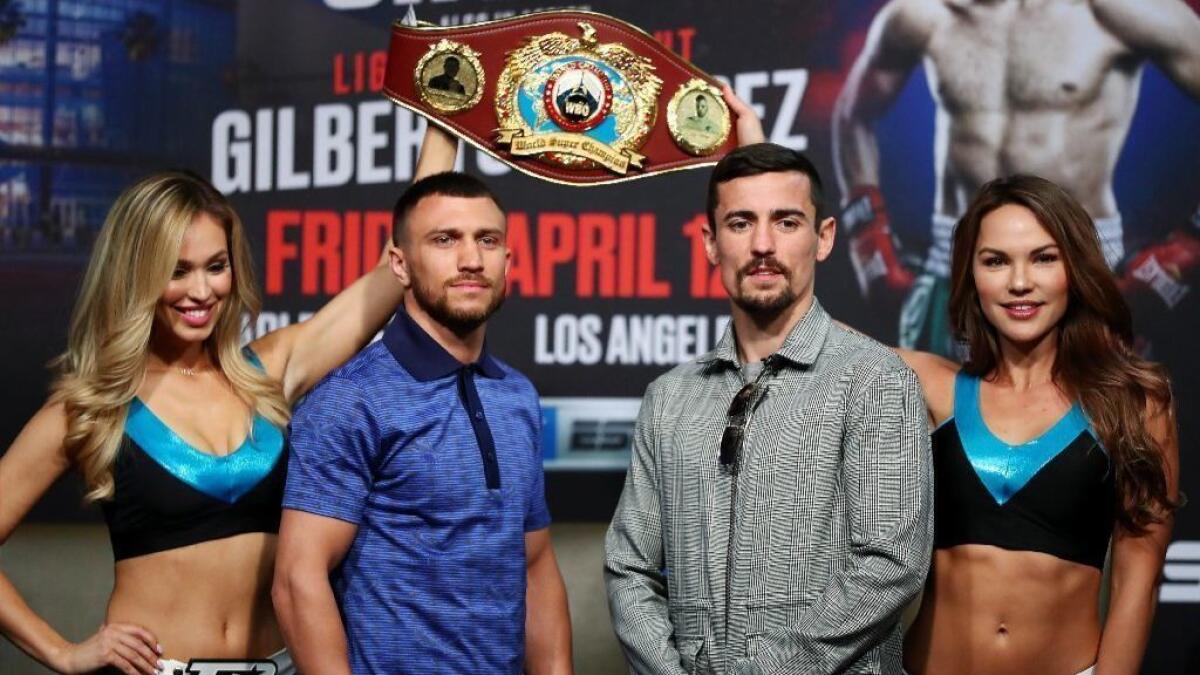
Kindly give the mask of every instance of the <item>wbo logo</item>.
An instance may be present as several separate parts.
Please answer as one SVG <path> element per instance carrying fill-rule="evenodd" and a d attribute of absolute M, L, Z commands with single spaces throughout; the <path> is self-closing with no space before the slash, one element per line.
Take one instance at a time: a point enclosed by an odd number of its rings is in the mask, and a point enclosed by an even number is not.
<path fill-rule="evenodd" d="M 621 176 L 643 167 L 644 157 L 636 151 L 643 146 L 654 125 L 662 80 L 655 74 L 651 61 L 619 43 L 599 43 L 594 25 L 579 21 L 579 38 L 558 32 L 528 37 L 524 45 L 510 53 L 496 83 L 495 108 L 498 123 L 497 142 L 516 157 L 535 156 L 542 161 L 568 168 L 589 169 L 599 166 Z"/>

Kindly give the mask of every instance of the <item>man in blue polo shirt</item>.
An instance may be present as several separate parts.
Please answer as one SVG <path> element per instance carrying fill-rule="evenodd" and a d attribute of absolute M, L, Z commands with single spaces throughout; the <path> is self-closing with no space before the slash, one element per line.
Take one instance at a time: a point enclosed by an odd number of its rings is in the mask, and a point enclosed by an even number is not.
<path fill-rule="evenodd" d="M 414 183 L 396 202 L 391 267 L 406 290 L 403 305 L 382 336 L 311 392 L 292 418 L 290 457 L 273 596 L 281 627 L 299 671 L 312 674 L 490 673 L 570 673 L 570 630 L 565 591 L 550 543 L 540 450 L 541 417 L 537 393 L 527 378 L 488 354 L 484 341 L 485 321 L 503 302 L 509 257 L 504 216 L 494 195 L 475 177 L 443 172 Z"/>

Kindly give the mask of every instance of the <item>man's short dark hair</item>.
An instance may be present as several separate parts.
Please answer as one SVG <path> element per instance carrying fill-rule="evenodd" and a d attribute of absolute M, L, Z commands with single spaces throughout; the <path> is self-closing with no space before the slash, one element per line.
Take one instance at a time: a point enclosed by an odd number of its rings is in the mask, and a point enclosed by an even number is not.
<path fill-rule="evenodd" d="M 801 153 L 773 143 L 758 143 L 737 148 L 721 159 L 712 171 L 708 185 L 707 204 L 707 214 L 710 225 L 715 232 L 717 225 L 715 216 L 718 200 L 718 188 L 720 184 L 739 178 L 774 172 L 800 172 L 809 178 L 811 198 L 816 212 L 815 228 L 820 224 L 824 210 L 823 185 L 815 165 Z"/>
<path fill-rule="evenodd" d="M 503 207 L 497 197 L 484 182 L 473 176 L 459 172 L 450 171 L 430 175 L 411 184 L 398 198 L 393 209 L 393 243 L 400 245 L 403 238 L 405 221 L 408 215 L 423 198 L 436 195 L 469 198 L 487 197 L 503 212 Z"/>

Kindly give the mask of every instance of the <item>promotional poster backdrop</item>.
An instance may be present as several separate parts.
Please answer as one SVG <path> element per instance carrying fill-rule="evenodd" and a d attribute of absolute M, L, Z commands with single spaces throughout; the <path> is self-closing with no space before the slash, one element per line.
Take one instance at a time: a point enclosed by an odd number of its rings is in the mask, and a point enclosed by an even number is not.
<path fill-rule="evenodd" d="M 380 96 L 390 23 L 412 8 L 420 19 L 443 25 L 498 19 L 549 7 L 529 0 L 161 0 L 0 0 L 0 317 L 4 403 L 0 408 L 0 440 L 5 448 L 44 399 L 50 378 L 44 364 L 64 348 L 68 316 L 92 240 L 118 190 L 153 169 L 184 166 L 209 177 L 235 203 L 254 245 L 265 311 L 248 330 L 254 336 L 304 318 L 374 263 L 390 232 L 391 204 L 410 181 L 426 122 Z M 728 321 L 728 302 L 701 248 L 706 168 L 605 187 L 573 188 L 531 179 L 471 148 L 463 149 L 459 167 L 486 180 L 505 202 L 513 257 L 508 300 L 488 326 L 489 349 L 531 378 L 543 396 L 548 493 L 557 519 L 608 520 L 619 494 L 636 412 L 645 386 L 665 369 L 711 350 Z M 980 79 L 1009 78 L 1000 90 L 1014 118 L 1052 108 L 1059 116 L 1029 142 L 1048 148 L 1098 144 L 1119 148 L 1111 180 L 1128 260 L 1187 226 L 1200 201 L 1200 101 L 1153 62 L 1111 58 L 1112 38 L 1086 3 L 1050 2 L 1025 73 L 990 72 L 985 60 L 969 61 L 975 45 L 964 41 L 962 61 L 944 45 L 932 46 L 899 81 L 895 96 L 862 116 L 878 145 L 878 179 L 905 258 L 917 268 L 930 243 L 937 184 L 955 178 L 963 140 L 935 134 L 938 116 L 954 121 L 967 61 Z M 852 66 L 873 43 L 868 30 L 884 31 L 880 1 L 662 2 L 613 1 L 570 6 L 608 13 L 643 28 L 681 56 L 729 83 L 761 113 L 769 140 L 806 152 L 821 170 L 834 214 L 843 200 L 837 176 L 853 174 L 835 156 L 833 121 Z M 1172 294 L 1173 307 L 1151 292 L 1131 295 L 1141 347 L 1171 371 L 1178 400 L 1184 490 L 1200 496 L 1200 479 L 1190 459 L 1200 433 L 1194 417 L 1200 390 L 1195 290 Z M 1200 673 L 1200 517 L 1192 506 L 1179 513 L 1165 571 L 1160 607 L 1145 673 Z M 897 342 L 900 302 L 863 299 L 842 232 L 832 258 L 818 267 L 817 295 L 833 316 L 891 345 Z M 1072 111 L 1083 110 L 1118 68 L 1132 118 L 1091 130 Z M 80 508 L 78 480 L 68 479 L 52 491 L 29 517 L 34 520 L 94 519 L 94 510 Z M 1085 172 L 1096 166 L 1073 166 L 1081 154 L 1064 151 L 1050 165 L 1019 153 L 999 158 L 1004 171 Z M 959 0 L 955 12 L 975 11 L 970 0 Z M 1200 0 L 1177 0 L 1197 12 Z"/>

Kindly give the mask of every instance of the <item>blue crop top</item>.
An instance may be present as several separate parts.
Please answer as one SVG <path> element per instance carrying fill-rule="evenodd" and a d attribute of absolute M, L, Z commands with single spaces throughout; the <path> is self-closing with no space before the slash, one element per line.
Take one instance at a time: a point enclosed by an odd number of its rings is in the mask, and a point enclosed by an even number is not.
<path fill-rule="evenodd" d="M 1115 519 L 1115 486 L 1109 460 L 1080 406 L 1076 403 L 1057 423 L 1037 438 L 1019 445 L 1011 445 L 996 437 L 986 426 L 979 408 L 979 379 L 960 372 L 956 378 L 953 416 L 936 429 L 932 437 L 935 472 L 935 548 L 946 548 L 961 544 L 987 544 L 1013 550 L 1043 552 L 1066 560 L 1102 568 Z"/>
<path fill-rule="evenodd" d="M 197 450 L 174 432 L 137 397 L 129 405 L 122 444 L 113 467 L 115 488 L 113 497 L 101 503 L 116 561 L 249 532 L 277 533 L 280 521 L 283 486 L 286 475 L 286 442 L 282 432 L 259 414 L 254 418 L 250 434 L 236 450 L 222 457 Z M 258 368 L 263 368 L 256 356 L 247 349 L 246 355 Z"/>

